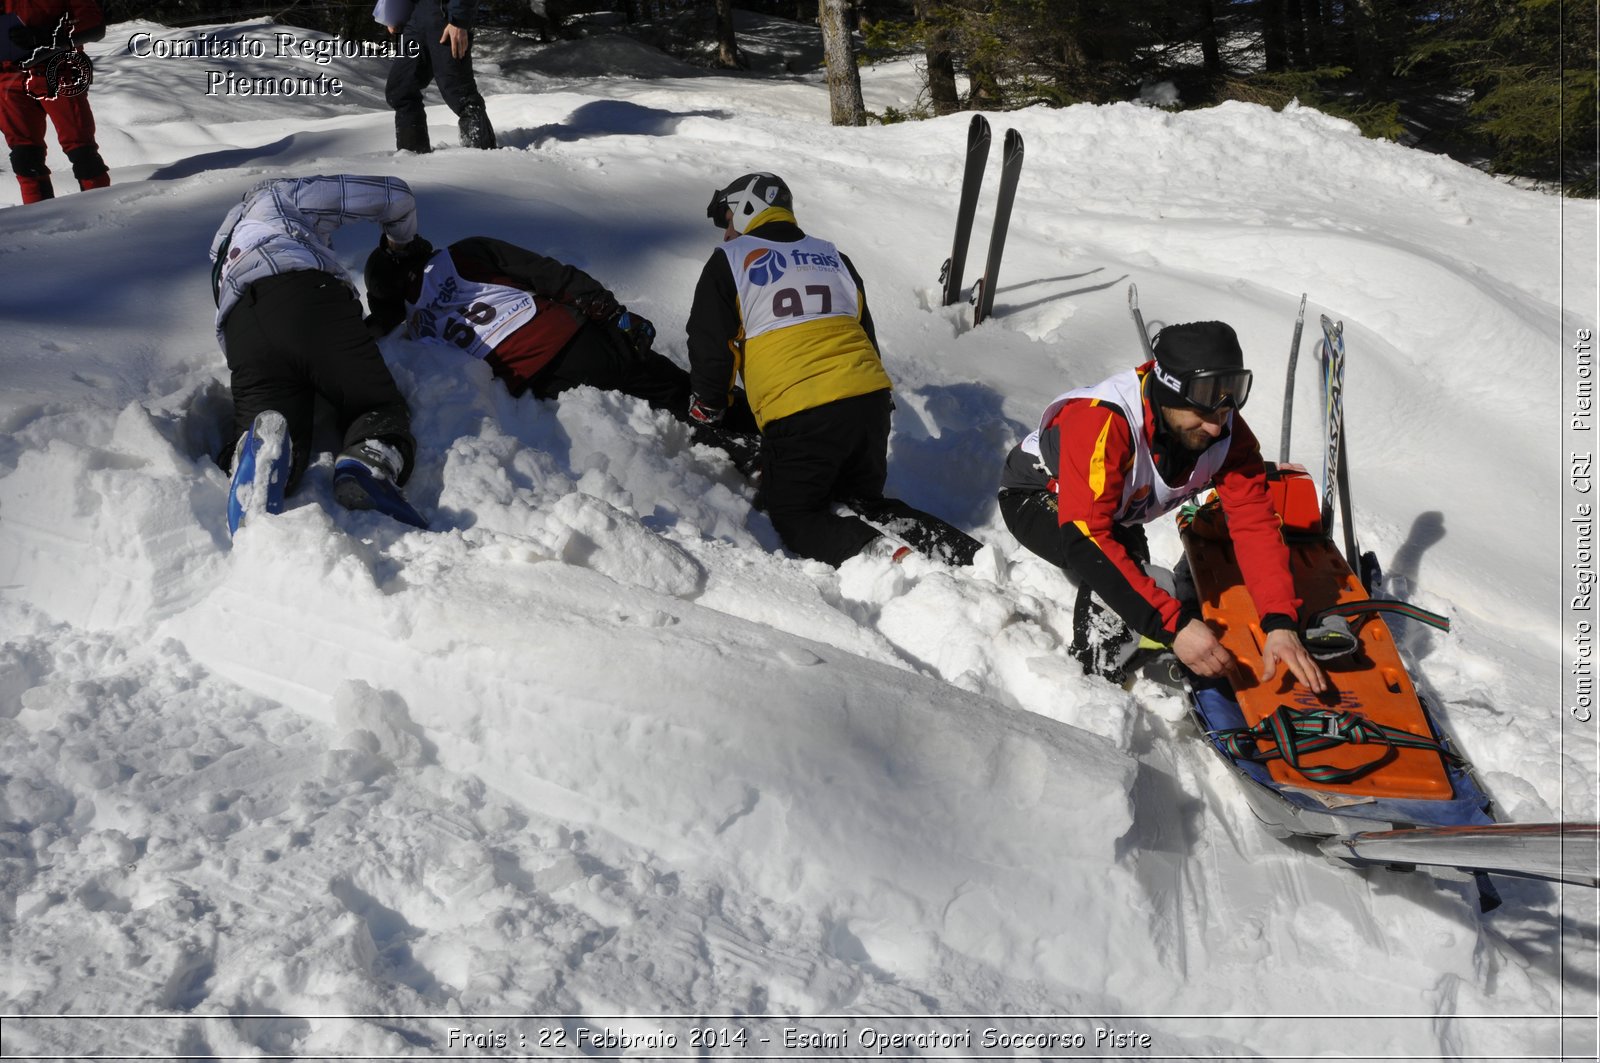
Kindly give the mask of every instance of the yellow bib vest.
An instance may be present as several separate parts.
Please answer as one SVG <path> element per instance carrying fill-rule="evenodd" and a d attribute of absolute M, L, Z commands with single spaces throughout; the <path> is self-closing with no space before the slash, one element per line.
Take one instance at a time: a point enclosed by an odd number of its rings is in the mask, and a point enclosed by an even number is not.
<path fill-rule="evenodd" d="M 794 242 L 773 242 L 745 235 L 723 244 L 735 283 L 741 321 L 740 368 L 748 398 L 759 425 L 833 401 L 891 388 L 891 383 L 861 323 L 861 294 L 835 245 L 810 236 Z"/>

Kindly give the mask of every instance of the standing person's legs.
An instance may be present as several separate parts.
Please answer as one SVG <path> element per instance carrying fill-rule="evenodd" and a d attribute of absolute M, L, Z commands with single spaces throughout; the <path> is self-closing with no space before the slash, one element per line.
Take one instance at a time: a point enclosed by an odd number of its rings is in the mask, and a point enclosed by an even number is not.
<path fill-rule="evenodd" d="M 432 0 L 421 0 L 417 13 L 398 36 L 397 41 L 402 56 L 391 62 L 385 89 L 385 100 L 395 113 L 396 149 L 422 153 L 431 152 L 431 146 L 423 98 L 424 91 L 433 78 L 432 54 L 415 25 L 421 12 Z"/>
<path fill-rule="evenodd" d="M 108 168 L 99 152 L 95 137 L 95 121 L 86 93 L 41 101 L 43 109 L 53 123 L 59 143 L 72 165 L 73 174 L 81 190 L 107 187 L 110 183 Z"/>
<path fill-rule="evenodd" d="M 20 187 L 23 204 L 32 203 L 52 198 L 54 193 L 46 158 L 45 131 L 46 114 L 39 102 L 26 91 L 27 76 L 22 74 L 0 74 L 0 128 L 10 153 L 9 162 Z"/>
<path fill-rule="evenodd" d="M 459 59 L 454 56 L 448 43 L 440 41 L 448 24 L 440 5 L 429 0 L 420 0 L 410 25 L 426 49 L 434 80 L 445 103 L 457 115 L 462 147 L 492 149 L 497 146 L 494 131 L 487 115 L 484 100 L 476 85 L 470 52 Z"/>

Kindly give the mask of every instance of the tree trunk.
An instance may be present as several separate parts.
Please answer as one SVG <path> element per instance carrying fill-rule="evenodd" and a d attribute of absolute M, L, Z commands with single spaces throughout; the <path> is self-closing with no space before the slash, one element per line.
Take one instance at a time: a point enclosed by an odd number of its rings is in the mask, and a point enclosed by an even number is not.
<path fill-rule="evenodd" d="M 1313 68 L 1334 64 L 1342 60 L 1342 54 L 1329 54 L 1329 42 L 1336 39 L 1336 31 L 1332 24 L 1331 0 L 1301 0 L 1307 37 L 1306 44 L 1311 58 L 1309 66 Z"/>
<path fill-rule="evenodd" d="M 1205 72 L 1209 78 L 1220 78 L 1223 74 L 1213 0 L 1197 0 L 1196 9 L 1199 25 L 1199 35 Z"/>
<path fill-rule="evenodd" d="M 1284 0 L 1284 25 L 1290 66 L 1294 69 L 1306 69 L 1313 65 L 1307 53 L 1306 31 L 1303 0 Z"/>
<path fill-rule="evenodd" d="M 732 0 L 716 0 L 716 27 L 717 61 L 718 66 L 729 69 L 741 68 L 745 65 L 738 49 L 732 14 Z"/>
<path fill-rule="evenodd" d="M 836 125 L 860 126 L 866 123 L 865 109 L 848 18 L 849 0 L 822 0 L 819 12 L 829 93 L 831 124 Z"/>
<path fill-rule="evenodd" d="M 953 57 L 950 42 L 950 31 L 943 25 L 933 26 L 928 19 L 933 0 L 917 0 L 914 10 L 923 30 L 926 62 L 926 75 L 931 106 L 936 115 L 948 114 L 960 109 Z"/>
<path fill-rule="evenodd" d="M 1262 24 L 1264 55 L 1264 67 L 1267 72 L 1281 72 L 1288 68 L 1288 48 L 1284 22 L 1284 7 L 1283 0 L 1263 0 L 1259 8 Z"/>
<path fill-rule="evenodd" d="M 1374 98 L 1382 93 L 1388 74 L 1388 58 L 1380 17 L 1374 0 L 1355 0 L 1346 3 L 1346 11 L 1351 23 L 1354 37 L 1355 70 L 1365 92 Z"/>

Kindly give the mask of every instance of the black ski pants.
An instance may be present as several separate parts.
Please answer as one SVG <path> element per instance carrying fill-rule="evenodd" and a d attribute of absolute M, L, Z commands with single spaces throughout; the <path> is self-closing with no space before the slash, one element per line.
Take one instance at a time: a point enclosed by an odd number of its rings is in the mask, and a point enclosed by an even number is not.
<path fill-rule="evenodd" d="M 319 394 L 333 406 L 345 447 L 372 437 L 397 448 L 405 460 L 400 482 L 408 478 L 416 448 L 410 429 L 409 410 L 363 321 L 359 300 L 343 280 L 323 271 L 302 270 L 265 278 L 250 285 L 225 319 L 223 329 L 234 404 L 233 430 L 217 462 L 229 470 L 236 443 L 261 411 L 276 410 L 286 418 L 293 447 L 293 461 L 288 490 L 294 491 L 311 455 L 315 401 Z"/>
<path fill-rule="evenodd" d="M 690 401 L 690 387 L 688 373 L 666 357 L 652 350 L 640 352 L 629 343 L 624 333 L 602 322 L 585 322 L 556 356 L 528 381 L 528 390 L 538 398 L 548 399 L 574 387 L 587 385 L 603 390 L 613 390 L 645 400 L 651 407 L 667 411 L 680 418 L 686 416 Z"/>
<path fill-rule="evenodd" d="M 692 399 L 689 373 L 665 356 L 652 350 L 637 351 L 621 331 L 604 322 L 586 322 L 553 360 L 527 381 L 526 389 L 538 398 L 548 399 L 574 387 L 587 385 L 604 390 L 612 390 L 642 399 L 652 406 L 692 425 L 687 413 Z M 739 392 L 718 428 L 739 435 L 754 435 L 758 429 L 743 392 Z M 719 433 L 712 433 L 706 440 L 716 447 Z"/>
<path fill-rule="evenodd" d="M 849 504 L 858 500 L 881 500 L 887 473 L 887 451 L 892 405 L 891 392 L 885 390 L 838 400 L 769 422 L 763 430 L 763 470 L 759 503 L 767 512 L 784 545 L 796 554 L 836 566 L 857 554 L 881 533 L 858 517 L 835 514 L 832 507 L 837 502 Z"/>
<path fill-rule="evenodd" d="M 1138 638 L 1120 617 L 1095 595 L 1071 566 L 1059 519 L 1057 501 L 1048 491 L 1000 490 L 997 506 L 1007 527 L 1024 547 L 1079 580 L 1073 615 L 1073 641 L 1068 653 L 1083 666 L 1085 673 L 1122 681 L 1122 668 Z M 1148 567 L 1151 556 L 1143 526 L 1116 524 L 1111 535 L 1143 569 Z"/>
<path fill-rule="evenodd" d="M 398 40 L 403 56 L 391 62 L 386 88 L 386 100 L 395 112 L 397 149 L 424 153 L 432 150 L 422 95 L 430 82 L 435 82 L 445 103 L 458 118 L 462 147 L 489 149 L 496 148 L 496 138 L 474 76 L 470 52 L 459 60 L 452 55 L 449 44 L 440 42 L 448 22 L 441 0 L 420 0 Z"/>

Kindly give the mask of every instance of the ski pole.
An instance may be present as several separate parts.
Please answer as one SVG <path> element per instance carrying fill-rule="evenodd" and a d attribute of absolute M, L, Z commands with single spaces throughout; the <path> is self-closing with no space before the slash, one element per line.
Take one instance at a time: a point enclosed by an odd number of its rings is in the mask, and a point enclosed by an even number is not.
<path fill-rule="evenodd" d="M 1137 287 L 1135 283 L 1130 283 L 1128 295 L 1128 302 L 1130 311 L 1139 333 L 1143 349 L 1147 358 L 1153 360 L 1154 354 L 1138 301 Z"/>
<path fill-rule="evenodd" d="M 1279 464 L 1288 463 L 1290 455 L 1291 428 L 1295 377 L 1298 354 L 1302 336 L 1307 297 L 1303 292 L 1299 308 L 1289 355 L 1283 413 Z"/>

